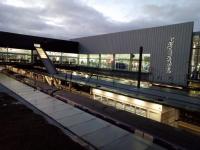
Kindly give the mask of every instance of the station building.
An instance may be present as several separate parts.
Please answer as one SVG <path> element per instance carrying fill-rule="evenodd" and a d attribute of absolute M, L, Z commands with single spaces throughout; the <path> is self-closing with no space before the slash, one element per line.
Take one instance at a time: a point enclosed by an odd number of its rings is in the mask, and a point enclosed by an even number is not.
<path fill-rule="evenodd" d="M 44 49 L 47 55 L 55 65 L 60 72 L 63 69 L 72 70 L 77 82 L 81 81 L 84 77 L 88 79 L 87 74 L 77 77 L 76 73 L 84 72 L 101 75 L 108 76 L 111 78 L 120 77 L 118 83 L 123 82 L 123 86 L 133 86 L 124 79 L 137 80 L 139 64 L 139 49 L 142 45 L 144 51 L 142 55 L 142 81 L 153 84 L 162 84 L 169 86 L 187 87 L 190 82 L 200 83 L 200 32 L 193 32 L 194 23 L 190 22 L 184 23 L 150 28 L 135 30 L 85 37 L 68 40 L 69 41 L 38 37 L 17 34 L 4 32 L 0 32 L 0 63 L 11 65 L 22 64 L 37 65 L 40 60 L 36 51 L 37 43 L 40 48 Z M 93 99 L 114 107 L 118 109 L 124 110 L 161 122 L 171 123 L 177 120 L 179 112 L 175 109 L 155 102 L 155 99 L 151 101 L 143 100 L 110 91 L 92 87 Z M 28 73 L 20 69 L 11 67 L 10 70 L 28 77 L 32 72 Z M 102 77 L 101 81 L 108 81 L 111 79 Z M 84 78 L 85 83 L 89 84 L 88 80 Z M 51 79 L 44 75 L 43 78 Z"/>
<path fill-rule="evenodd" d="M 72 39 L 70 40 L 78 43 L 79 45 L 77 51 L 77 46 L 57 47 L 56 46 L 49 48 L 50 46 L 45 49 L 49 57 L 55 64 L 72 65 L 93 68 L 98 68 L 104 70 L 115 70 L 120 71 L 123 73 L 137 73 L 138 69 L 139 51 L 139 47 L 142 46 L 144 50 L 142 64 L 142 71 L 146 76 L 145 80 L 154 83 L 159 83 L 187 87 L 189 81 L 194 80 L 198 81 L 200 78 L 200 33 L 197 32 L 193 33 L 193 22 L 188 22 L 179 24 L 157 27 L 128 31 L 101 35 Z M 34 47 L 28 50 L 20 49 L 16 49 L 14 46 L 10 47 L 4 44 L 0 44 L 0 61 L 33 63 L 34 59 Z M 3 35 L 1 43 L 5 40 Z"/>

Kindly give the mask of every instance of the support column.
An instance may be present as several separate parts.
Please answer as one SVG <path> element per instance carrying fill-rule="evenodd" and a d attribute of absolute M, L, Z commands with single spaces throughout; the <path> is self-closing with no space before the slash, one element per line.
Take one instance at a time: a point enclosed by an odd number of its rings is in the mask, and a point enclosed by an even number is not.
<path fill-rule="evenodd" d="M 99 61 L 98 68 L 101 68 L 101 54 L 99 54 Z"/>
<path fill-rule="evenodd" d="M 112 66 L 112 70 L 116 69 L 115 66 L 115 54 L 113 54 L 113 59 Z"/>
<path fill-rule="evenodd" d="M 132 65 L 133 62 L 134 54 L 131 53 L 130 56 L 129 69 L 129 71 L 132 71 L 133 63 Z"/>
<path fill-rule="evenodd" d="M 33 58 L 34 60 L 33 51 L 34 50 L 31 50 L 31 61 L 32 65 L 34 61 Z"/>
<path fill-rule="evenodd" d="M 89 54 L 87 54 L 87 67 L 91 66 L 90 65 L 89 60 Z"/>

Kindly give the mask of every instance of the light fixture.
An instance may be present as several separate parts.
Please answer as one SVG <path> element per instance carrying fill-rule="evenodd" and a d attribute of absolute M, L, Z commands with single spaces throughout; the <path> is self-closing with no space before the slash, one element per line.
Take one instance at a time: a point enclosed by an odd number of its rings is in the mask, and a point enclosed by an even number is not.
<path fill-rule="evenodd" d="M 34 47 L 40 48 L 42 46 L 39 44 L 34 44 Z"/>

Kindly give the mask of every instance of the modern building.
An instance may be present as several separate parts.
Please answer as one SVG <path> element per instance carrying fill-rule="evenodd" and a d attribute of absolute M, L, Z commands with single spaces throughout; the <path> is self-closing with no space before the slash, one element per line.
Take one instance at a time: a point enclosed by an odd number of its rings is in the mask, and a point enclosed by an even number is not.
<path fill-rule="evenodd" d="M 26 78 L 46 83 L 59 89 L 67 89 L 71 91 L 71 88 L 90 94 L 90 98 L 101 103 L 114 107 L 119 110 L 127 111 L 153 120 L 174 126 L 181 126 L 176 122 L 181 120 L 181 117 L 200 122 L 198 115 L 193 115 L 192 119 L 188 113 L 199 113 L 200 104 L 198 95 L 193 96 L 183 91 L 151 87 L 152 84 L 156 84 L 175 87 L 187 87 L 194 83 L 200 84 L 200 32 L 193 32 L 193 22 L 188 22 L 179 24 L 157 27 L 107 34 L 73 39 L 69 41 L 46 38 L 4 32 L 0 32 L 0 64 L 7 65 L 7 69 L 12 72 L 19 74 Z M 139 74 L 139 50 L 141 46 L 143 49 L 141 68 L 141 87 L 149 87 L 147 88 L 135 88 Z M 44 73 L 44 67 L 41 68 L 42 62 L 48 72 Z M 22 64 L 26 66 L 24 70 Z"/>
<path fill-rule="evenodd" d="M 89 54 L 89 60 L 88 65 L 91 66 L 98 65 L 102 68 L 111 68 L 113 61 L 115 65 L 115 69 L 119 69 L 131 71 L 138 71 L 139 47 L 143 46 L 144 50 L 142 66 L 142 72 L 149 72 L 149 81 L 154 82 L 179 85 L 183 86 L 187 86 L 188 78 L 192 72 L 192 79 L 199 79 L 199 70 L 200 64 L 199 60 L 200 56 L 199 54 L 200 38 L 200 33 L 193 33 L 193 22 L 151 28 L 136 30 L 108 34 L 74 39 L 72 40 L 79 42 L 80 46 L 79 54 Z M 82 65 L 87 63 L 86 60 L 87 55 L 80 55 L 80 60 L 79 64 Z"/>
<path fill-rule="evenodd" d="M 144 50 L 142 64 L 143 80 L 153 83 L 172 85 L 187 87 L 190 80 L 196 81 L 200 80 L 200 32 L 193 32 L 193 22 L 191 22 L 178 24 L 135 30 L 101 35 L 71 39 L 71 41 L 65 41 L 59 42 L 54 41 L 52 46 L 52 39 L 33 37 L 29 37 L 29 43 L 23 46 L 18 45 L 28 37 L 22 35 L 14 34 L 2 32 L 0 34 L 0 58 L 1 62 L 20 62 L 32 63 L 37 60 L 34 57 L 34 44 L 37 43 L 41 44 L 51 60 L 56 64 L 60 64 L 68 66 L 77 66 L 89 69 L 93 71 L 97 69 L 103 72 L 108 72 L 111 70 L 114 75 L 121 74 L 126 77 L 126 73 L 128 78 L 136 79 L 139 65 L 138 61 L 139 59 L 139 47 L 142 46 Z M 13 48 L 30 49 L 28 50 L 14 49 Z M 17 38 L 18 42 L 13 43 Z M 6 38 L 7 42 L 4 42 Z"/>

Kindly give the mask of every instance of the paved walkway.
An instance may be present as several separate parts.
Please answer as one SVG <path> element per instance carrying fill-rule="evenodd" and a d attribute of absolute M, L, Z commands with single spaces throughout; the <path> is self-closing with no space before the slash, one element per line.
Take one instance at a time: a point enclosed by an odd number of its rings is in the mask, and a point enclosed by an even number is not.
<path fill-rule="evenodd" d="M 106 106 L 103 104 L 88 97 L 88 95 L 81 94 L 77 92 L 72 92 L 60 90 L 58 90 L 54 87 L 42 82 L 37 82 L 37 87 L 41 88 L 45 93 L 55 93 L 52 95 L 62 97 L 70 103 L 73 103 L 82 107 L 85 107 L 82 109 L 86 109 L 93 110 L 90 112 L 96 112 L 97 114 L 101 114 L 101 117 L 112 122 L 113 122 L 113 120 L 119 123 L 120 122 L 127 125 L 126 127 L 130 127 L 132 129 L 137 129 L 149 134 L 151 134 L 154 138 L 155 139 L 159 139 L 168 143 L 172 146 L 175 147 L 183 147 L 187 149 L 199 150 L 199 146 L 200 136 L 192 134 L 192 133 L 163 124 L 156 121 L 151 120 L 125 111 L 115 109 L 115 108 L 110 106 Z"/>
<path fill-rule="evenodd" d="M 114 150 L 112 149 L 119 150 L 123 149 L 130 150 L 143 150 L 147 149 L 158 150 L 163 149 L 161 147 L 134 135 L 133 134 L 118 127 L 96 117 L 76 108 L 57 99 L 32 88 L 16 80 L 5 75 L 0 73 L 0 83 L 12 91 L 20 96 L 28 102 L 47 115 L 52 118 L 66 128 L 67 128 L 80 137 L 98 149 L 109 150 Z"/>

